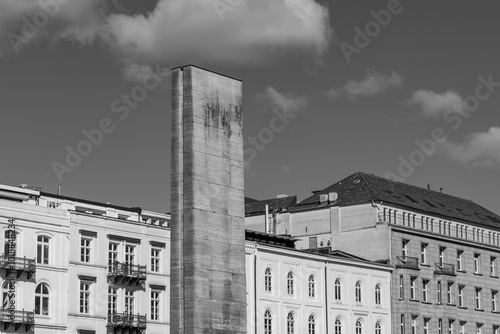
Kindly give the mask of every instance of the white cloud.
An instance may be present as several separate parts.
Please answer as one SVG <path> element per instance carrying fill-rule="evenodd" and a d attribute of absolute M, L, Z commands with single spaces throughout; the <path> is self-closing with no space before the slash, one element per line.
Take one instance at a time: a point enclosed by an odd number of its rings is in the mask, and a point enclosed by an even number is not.
<path fill-rule="evenodd" d="M 297 97 L 290 93 L 281 93 L 271 86 L 267 86 L 264 93 L 258 93 L 256 99 L 259 102 L 263 102 L 267 103 L 271 106 L 287 113 L 291 113 L 295 114 L 305 109 L 308 105 L 308 101 L 306 96 L 299 96 Z"/>
<path fill-rule="evenodd" d="M 461 144 L 451 142 L 448 140 L 439 146 L 440 152 L 449 158 L 462 164 L 471 167 L 500 167 L 500 127 L 491 127 L 487 132 L 473 133 L 467 136 L 466 140 Z"/>
<path fill-rule="evenodd" d="M 126 81 L 138 82 L 142 83 L 145 77 L 149 77 L 154 71 L 149 65 L 137 63 L 129 59 L 123 59 L 118 62 L 122 65 L 123 76 Z"/>
<path fill-rule="evenodd" d="M 367 69 L 366 78 L 358 82 L 357 81 L 349 80 L 347 84 L 340 88 L 334 88 L 324 93 L 331 98 L 337 98 L 346 95 L 349 99 L 354 99 L 360 96 L 372 96 L 377 95 L 393 87 L 400 87 L 403 83 L 403 79 L 399 74 L 393 71 L 390 75 L 384 75 L 372 70 Z"/>
<path fill-rule="evenodd" d="M 441 94 L 439 94 L 429 90 L 419 90 L 414 92 L 412 98 L 407 101 L 411 105 L 415 105 L 420 106 L 422 115 L 430 117 L 440 116 L 447 110 L 457 111 L 463 107 L 463 100 L 461 96 L 456 92 L 450 90 Z"/>

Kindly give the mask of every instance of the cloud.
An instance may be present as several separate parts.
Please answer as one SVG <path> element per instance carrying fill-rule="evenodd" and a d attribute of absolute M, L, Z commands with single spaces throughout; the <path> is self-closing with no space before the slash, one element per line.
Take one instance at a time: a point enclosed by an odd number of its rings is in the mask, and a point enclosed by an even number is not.
<path fill-rule="evenodd" d="M 295 114 L 305 109 L 308 105 L 308 101 L 306 96 L 300 96 L 296 97 L 289 93 L 281 93 L 271 86 L 267 86 L 264 93 L 257 93 L 256 98 L 257 102 L 263 102 L 267 103 L 271 106 L 287 113 L 291 113 Z"/>
<path fill-rule="evenodd" d="M 150 65 L 137 63 L 129 59 L 123 59 L 118 62 L 122 65 L 123 76 L 125 80 L 129 81 L 142 83 L 145 77 L 149 77 L 155 72 Z"/>
<path fill-rule="evenodd" d="M 392 87 L 400 87 L 403 83 L 403 79 L 399 74 L 393 71 L 390 75 L 384 75 L 372 70 L 367 69 L 366 78 L 359 82 L 351 80 L 349 80 L 347 84 L 340 88 L 334 88 L 324 93 L 329 97 L 334 99 L 346 95 L 349 99 L 354 99 L 360 96 L 374 96 L 386 91 Z"/>
<path fill-rule="evenodd" d="M 462 164 L 471 167 L 500 167 L 500 127 L 491 127 L 487 132 L 473 133 L 467 136 L 465 141 L 461 144 L 451 142 L 448 140 L 439 146 L 440 152 L 449 158 Z"/>
<path fill-rule="evenodd" d="M 454 111 L 463 108 L 463 100 L 461 96 L 456 92 L 450 90 L 441 94 L 436 93 L 430 90 L 419 90 L 414 92 L 412 98 L 407 101 L 411 105 L 416 105 L 420 107 L 422 115 L 429 117 L 434 117 L 442 115 L 445 111 L 450 110 Z"/>
<path fill-rule="evenodd" d="M 59 34 L 59 38 L 68 39 L 87 44 L 90 39 L 100 39 L 121 55 L 138 61 L 179 63 L 256 64 L 268 63 L 271 59 L 281 59 L 285 54 L 290 53 L 319 58 L 328 48 L 332 33 L 329 21 L 329 10 L 314 0 L 261 0 L 243 1 L 211 0 L 160 0 L 154 11 L 146 15 L 110 14 L 104 23 L 95 22 L 79 28 L 69 27 Z M 221 16 L 220 3 L 226 4 Z"/>

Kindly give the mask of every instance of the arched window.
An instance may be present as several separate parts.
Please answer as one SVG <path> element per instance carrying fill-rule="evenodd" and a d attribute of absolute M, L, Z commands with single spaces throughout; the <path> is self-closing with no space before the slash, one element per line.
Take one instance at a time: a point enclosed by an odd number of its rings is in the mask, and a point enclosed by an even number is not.
<path fill-rule="evenodd" d="M 265 282 L 264 280 L 265 287 L 265 291 L 271 292 L 272 290 L 272 273 L 271 268 L 267 267 L 265 271 Z"/>
<path fill-rule="evenodd" d="M 375 288 L 375 301 L 376 305 L 381 305 L 381 289 L 380 284 L 377 284 Z"/>
<path fill-rule="evenodd" d="M 287 277 L 287 291 L 288 295 L 294 295 L 294 277 L 293 272 L 289 271 Z"/>
<path fill-rule="evenodd" d="M 340 319 L 338 317 L 335 321 L 335 332 L 333 333 L 338 334 L 342 334 L 342 323 Z"/>
<path fill-rule="evenodd" d="M 272 334 L 272 314 L 270 310 L 266 310 L 264 314 L 264 334 Z"/>
<path fill-rule="evenodd" d="M 310 275 L 309 278 L 309 297 L 314 298 L 315 296 L 315 279 L 313 275 Z"/>
<path fill-rule="evenodd" d="M 41 283 L 36 286 L 35 293 L 35 314 L 40 315 L 49 315 L 49 290 L 46 284 L 42 283 Z"/>
<path fill-rule="evenodd" d="M 341 283 L 339 278 L 338 277 L 335 281 L 335 287 L 334 292 L 335 296 L 335 300 L 340 301 L 341 299 Z"/>
<path fill-rule="evenodd" d="M 361 285 L 360 281 L 357 281 L 355 285 L 355 301 L 359 303 L 361 303 Z"/>
<path fill-rule="evenodd" d="M 375 329 L 375 334 L 380 334 L 382 333 L 381 328 L 381 324 L 379 320 L 376 324 Z"/>
<path fill-rule="evenodd" d="M 42 264 L 49 264 L 49 238 L 45 236 L 38 236 L 37 239 L 37 263 Z"/>
<path fill-rule="evenodd" d="M 356 322 L 356 334 L 362 334 L 362 324 L 360 319 L 359 318 Z"/>
<path fill-rule="evenodd" d="M 310 315 L 308 321 L 309 334 L 316 334 L 316 320 L 314 315 Z"/>
<path fill-rule="evenodd" d="M 294 329 L 295 327 L 294 314 L 291 312 L 289 312 L 287 318 L 287 334 L 293 334 L 295 333 Z"/>

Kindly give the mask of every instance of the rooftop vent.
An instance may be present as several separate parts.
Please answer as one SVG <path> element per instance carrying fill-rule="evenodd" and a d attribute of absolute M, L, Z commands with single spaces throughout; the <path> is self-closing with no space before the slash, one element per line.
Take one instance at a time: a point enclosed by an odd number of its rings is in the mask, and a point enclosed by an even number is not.
<path fill-rule="evenodd" d="M 328 201 L 329 195 L 327 194 L 320 194 L 320 197 L 319 198 L 320 204 L 326 203 Z"/>
<path fill-rule="evenodd" d="M 328 202 L 330 203 L 334 202 L 338 200 L 338 193 L 336 192 L 330 192 L 328 195 Z"/>

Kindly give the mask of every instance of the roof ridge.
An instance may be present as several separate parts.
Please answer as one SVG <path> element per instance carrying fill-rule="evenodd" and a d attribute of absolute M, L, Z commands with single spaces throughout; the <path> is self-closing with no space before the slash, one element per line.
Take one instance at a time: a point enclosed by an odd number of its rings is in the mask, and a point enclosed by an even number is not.
<path fill-rule="evenodd" d="M 367 174 L 362 172 L 358 172 L 354 174 L 359 174 L 360 178 L 364 181 L 363 182 L 372 196 L 374 200 L 377 199 L 377 198 L 372 190 L 368 185 L 364 177 Z"/>

